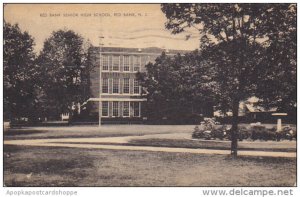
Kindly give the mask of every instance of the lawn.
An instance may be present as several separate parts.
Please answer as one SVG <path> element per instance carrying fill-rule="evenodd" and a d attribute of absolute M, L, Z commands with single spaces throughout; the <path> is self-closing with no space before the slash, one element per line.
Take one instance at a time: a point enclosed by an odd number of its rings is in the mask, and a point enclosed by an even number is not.
<path fill-rule="evenodd" d="M 100 127 L 93 125 L 87 126 L 70 126 L 48 127 L 33 127 L 13 128 L 9 129 L 5 128 L 4 133 L 4 139 L 26 139 L 59 138 L 65 138 L 96 137 L 109 137 L 132 136 L 139 136 L 151 134 L 176 134 L 176 135 L 184 133 L 191 136 L 194 129 L 195 125 L 104 125 Z M 266 124 L 265 127 L 272 128 L 276 124 Z M 249 126 L 249 124 L 240 124 L 240 126 Z M 294 128 L 296 125 L 290 125 Z"/>
<path fill-rule="evenodd" d="M 131 139 L 127 145 L 145 146 L 164 147 L 192 148 L 215 149 L 226 150 L 230 150 L 231 145 L 231 141 L 215 140 L 200 140 L 180 139 L 176 139 L 154 138 L 144 138 L 139 139 Z M 296 141 L 287 141 L 287 140 L 279 142 L 275 141 L 262 141 L 258 140 L 254 141 L 244 140 L 245 141 L 238 142 L 238 146 L 239 150 L 246 150 L 267 151 L 290 152 L 296 152 Z"/>
<path fill-rule="evenodd" d="M 296 181 L 296 159 L 262 158 L 245 157 L 233 160 L 227 156 L 221 155 L 207 155 L 184 153 L 151 152 L 139 151 L 125 151 L 90 149 L 46 147 L 10 146 L 4 145 L 4 184 L 7 186 L 293 186 Z"/>
<path fill-rule="evenodd" d="M 4 139 L 26 139 L 59 138 L 66 138 L 73 137 L 71 138 L 88 137 L 108 137 L 131 136 L 139 136 L 149 134 L 185 133 L 192 133 L 194 126 L 192 125 L 104 125 L 99 128 L 98 126 L 77 126 L 55 127 L 32 127 L 14 128 L 8 129 L 4 131 Z"/>

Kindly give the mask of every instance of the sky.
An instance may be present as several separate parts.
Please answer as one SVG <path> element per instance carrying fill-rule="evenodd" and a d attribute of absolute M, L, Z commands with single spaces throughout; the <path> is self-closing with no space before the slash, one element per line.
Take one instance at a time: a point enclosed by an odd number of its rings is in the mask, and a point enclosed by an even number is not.
<path fill-rule="evenodd" d="M 4 20 L 12 24 L 18 23 L 22 31 L 26 31 L 34 37 L 36 45 L 35 49 L 37 53 L 42 49 L 45 39 L 49 37 L 53 31 L 61 29 L 73 30 L 89 41 L 96 47 L 101 42 L 106 47 L 122 47 L 131 48 L 158 47 L 167 49 L 192 50 L 199 48 L 200 42 L 200 35 L 197 29 L 192 28 L 185 32 L 175 35 L 171 34 L 170 30 L 166 30 L 164 25 L 167 19 L 162 12 L 159 4 L 9 4 L 4 7 Z M 189 34 L 190 39 L 186 39 Z M 104 37 L 100 41 L 99 37 Z"/>

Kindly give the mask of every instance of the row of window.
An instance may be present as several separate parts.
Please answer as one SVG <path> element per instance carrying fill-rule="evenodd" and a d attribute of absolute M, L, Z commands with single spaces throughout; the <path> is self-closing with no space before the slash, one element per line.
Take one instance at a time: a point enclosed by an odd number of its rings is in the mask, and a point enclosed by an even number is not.
<path fill-rule="evenodd" d="M 130 72 L 130 67 L 132 64 L 133 68 L 133 71 L 136 72 L 140 71 L 142 61 L 141 60 L 141 56 L 131 56 L 127 55 L 123 56 L 111 55 L 113 56 L 106 55 L 102 55 L 102 71 L 109 71 L 109 68 L 111 64 L 112 70 L 113 71 L 120 71 L 120 68 L 121 58 L 123 58 L 123 71 L 128 72 Z"/>
<path fill-rule="evenodd" d="M 122 113 L 123 118 L 124 117 L 129 117 L 131 116 L 136 117 L 140 117 L 141 105 L 141 103 L 139 102 L 133 102 L 125 101 L 121 102 L 115 101 L 111 102 L 107 101 L 102 101 L 102 116 L 105 117 L 109 117 L 109 111 L 113 112 L 112 113 L 111 116 L 114 117 L 120 117 Z"/>
<path fill-rule="evenodd" d="M 124 79 L 115 78 L 111 79 L 107 78 L 103 78 L 102 81 L 102 93 L 108 94 L 109 92 L 109 88 L 112 84 L 112 93 L 114 94 L 118 94 L 120 93 L 120 89 L 121 81 L 123 81 L 123 89 L 122 93 L 125 94 L 130 94 L 130 78 L 122 78 Z M 140 94 L 140 88 L 139 81 L 136 79 L 132 79 L 133 81 L 133 94 Z"/>

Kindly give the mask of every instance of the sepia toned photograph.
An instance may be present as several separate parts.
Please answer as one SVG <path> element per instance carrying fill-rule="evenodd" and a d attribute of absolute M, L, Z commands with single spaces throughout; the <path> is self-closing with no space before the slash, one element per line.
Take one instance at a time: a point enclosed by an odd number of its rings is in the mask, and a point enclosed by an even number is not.
<path fill-rule="evenodd" d="M 202 3 L 127 4 L 37 4 L 3 3 L 3 66 L 2 70 L 3 96 L 3 187 L 198 187 L 297 187 L 297 3 Z M 274 195 L 292 195 L 290 190 L 275 190 Z M 214 195 L 211 189 L 206 195 Z"/>

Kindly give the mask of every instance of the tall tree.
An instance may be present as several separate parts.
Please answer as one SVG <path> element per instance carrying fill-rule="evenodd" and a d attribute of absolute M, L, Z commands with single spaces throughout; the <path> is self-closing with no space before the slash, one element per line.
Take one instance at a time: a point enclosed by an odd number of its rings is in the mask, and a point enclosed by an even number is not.
<path fill-rule="evenodd" d="M 86 50 L 84 40 L 81 36 L 70 30 L 59 30 L 52 33 L 50 37 L 44 42 L 44 46 L 38 58 L 38 63 L 41 67 L 43 83 L 41 94 L 41 105 L 43 106 L 45 114 L 52 118 L 58 118 L 61 113 L 71 112 L 73 104 L 84 101 L 89 95 L 84 91 L 87 84 L 87 71 L 86 73 L 87 65 L 87 48 Z"/>
<path fill-rule="evenodd" d="M 22 32 L 18 25 L 19 24 L 12 25 L 4 21 L 4 27 L 3 32 L 4 36 L 3 57 L 3 68 L 4 90 L 4 112 L 5 118 L 12 120 L 17 119 L 21 117 L 25 117 L 30 119 L 34 119 L 34 112 L 36 104 L 36 85 L 38 76 L 37 67 L 35 64 L 35 60 L 36 56 L 33 49 L 34 41 L 32 37 L 26 32 Z"/>
<path fill-rule="evenodd" d="M 278 107 L 278 110 L 287 112 L 291 115 L 294 115 L 296 120 L 296 113 L 297 85 L 296 67 L 297 53 L 297 31 L 296 4 L 290 5 L 288 10 L 282 9 L 282 5 L 273 8 L 275 11 L 265 16 L 274 18 L 268 25 L 273 27 L 271 33 L 268 33 L 270 38 L 266 42 L 267 47 L 266 51 L 266 55 L 262 63 L 266 67 L 260 75 L 258 86 L 258 96 L 265 99 L 261 101 L 264 105 L 272 107 Z"/>
<path fill-rule="evenodd" d="M 174 34 L 182 32 L 188 28 L 192 27 L 198 29 L 200 34 L 210 39 L 210 46 L 214 51 L 208 49 L 213 56 L 209 58 L 211 65 L 215 67 L 216 74 L 214 78 L 219 85 L 219 92 L 220 106 L 223 108 L 228 108 L 233 112 L 232 123 L 232 135 L 231 154 L 235 157 L 237 156 L 238 110 L 239 102 L 245 99 L 249 96 L 258 94 L 263 100 L 277 99 L 281 95 L 290 94 L 282 88 L 277 89 L 276 84 L 281 83 L 285 87 L 290 87 L 290 83 L 295 84 L 295 75 L 287 70 L 291 67 L 295 70 L 296 55 L 295 52 L 296 40 L 292 33 L 296 28 L 296 6 L 291 4 L 162 4 L 162 10 L 167 18 L 166 28 L 171 30 Z M 272 60 L 279 54 L 282 59 L 290 59 L 284 63 L 279 63 L 275 60 L 275 66 L 268 58 Z M 293 49 L 288 54 L 283 52 L 288 39 L 292 44 Z M 265 87 L 269 87 L 269 93 L 263 93 Z M 291 97 L 296 98 L 291 90 Z M 265 51 L 272 51 L 275 53 L 265 53 Z M 285 83 L 288 79 L 292 79 L 289 83 Z M 278 42 L 280 37 L 283 42 Z M 275 94 L 279 96 L 271 98 Z M 278 74 L 283 77 L 277 78 Z"/>
<path fill-rule="evenodd" d="M 146 92 L 145 96 L 147 99 L 148 117 L 153 120 L 160 120 L 165 117 L 169 120 L 178 124 L 193 121 L 193 117 L 202 113 L 207 116 L 210 111 L 212 115 L 212 107 L 213 99 L 211 93 L 214 85 L 211 81 L 210 77 L 207 75 L 209 68 L 204 64 L 198 51 L 197 50 L 190 53 L 187 53 L 183 56 L 178 54 L 173 57 L 168 56 L 164 53 L 156 59 L 155 63 L 150 63 L 146 65 L 147 72 L 138 74 L 138 77 L 141 82 L 142 87 L 145 87 Z"/>

